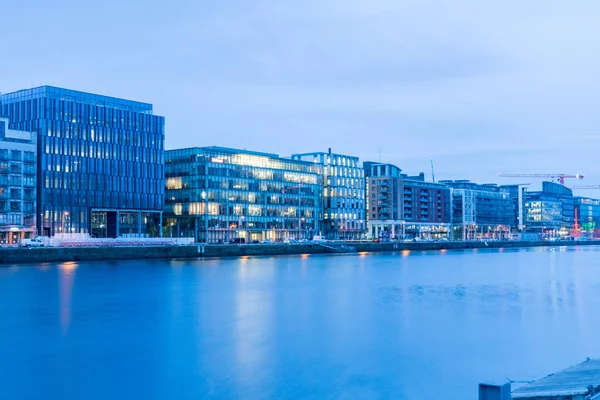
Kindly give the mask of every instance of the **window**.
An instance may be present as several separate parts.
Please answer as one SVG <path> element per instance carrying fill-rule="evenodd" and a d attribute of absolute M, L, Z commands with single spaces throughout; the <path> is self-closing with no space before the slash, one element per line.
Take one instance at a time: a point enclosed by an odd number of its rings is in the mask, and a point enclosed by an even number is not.
<path fill-rule="evenodd" d="M 22 182 L 22 179 L 20 175 L 11 175 L 10 178 L 10 185 L 13 186 L 21 186 Z"/>
<path fill-rule="evenodd" d="M 30 176 L 26 176 L 23 178 L 23 182 L 24 186 L 35 186 L 35 177 Z M 46 187 L 48 187 L 47 185 Z"/>
<path fill-rule="evenodd" d="M 21 189 L 11 188 L 10 191 L 10 197 L 13 199 L 21 199 Z"/>
<path fill-rule="evenodd" d="M 34 152 L 26 151 L 24 154 L 24 160 L 27 161 L 36 161 L 35 154 Z"/>
<path fill-rule="evenodd" d="M 20 225 L 21 223 L 21 215 L 19 214 L 9 214 L 9 224 L 16 225 Z"/>
<path fill-rule="evenodd" d="M 20 212 L 21 210 L 21 203 L 18 201 L 11 201 L 10 204 L 10 211 L 15 212 Z"/>
<path fill-rule="evenodd" d="M 19 150 L 12 150 L 11 153 L 11 159 L 16 160 L 21 160 L 22 158 L 22 152 Z"/>

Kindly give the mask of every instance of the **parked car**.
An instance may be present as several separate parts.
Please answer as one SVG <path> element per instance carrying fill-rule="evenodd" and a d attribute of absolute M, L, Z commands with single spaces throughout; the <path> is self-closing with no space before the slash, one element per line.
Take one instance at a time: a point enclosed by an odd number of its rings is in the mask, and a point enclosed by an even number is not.
<path fill-rule="evenodd" d="M 253 240 L 249 243 L 255 244 L 259 244 L 260 243 L 259 240 Z"/>
<path fill-rule="evenodd" d="M 245 238 L 236 238 L 229 243 L 234 244 L 241 244 L 246 243 L 246 242 Z"/>
<path fill-rule="evenodd" d="M 268 240 L 264 240 L 260 243 L 265 244 L 273 244 L 273 241 L 266 239 Z"/>
<path fill-rule="evenodd" d="M 324 236 L 314 236 L 312 240 L 315 242 L 324 242 L 326 241 L 326 237 Z"/>
<path fill-rule="evenodd" d="M 291 238 L 284 240 L 285 245 L 286 244 L 299 244 L 299 241 L 295 239 Z"/>

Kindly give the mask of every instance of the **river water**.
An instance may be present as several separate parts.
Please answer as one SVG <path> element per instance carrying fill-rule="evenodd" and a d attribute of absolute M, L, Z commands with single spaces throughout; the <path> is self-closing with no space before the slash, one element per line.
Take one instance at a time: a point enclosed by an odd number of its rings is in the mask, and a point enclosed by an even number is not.
<path fill-rule="evenodd" d="M 388 399 L 476 399 L 478 382 L 534 379 L 600 354 L 600 317 L 600 247 L 555 248 L 421 252 L 359 255 L 278 257 L 213 260 L 100 262 L 0 267 L 0 399 Z"/>

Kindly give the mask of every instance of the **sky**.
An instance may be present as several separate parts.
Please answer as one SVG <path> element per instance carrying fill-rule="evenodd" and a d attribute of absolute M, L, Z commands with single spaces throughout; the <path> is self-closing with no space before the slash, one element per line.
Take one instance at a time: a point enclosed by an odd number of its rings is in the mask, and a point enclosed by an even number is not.
<path fill-rule="evenodd" d="M 468 179 L 481 183 L 540 183 L 532 178 L 500 179 L 497 173 L 558 173 L 585 174 L 585 179 L 567 184 L 600 184 L 599 142 L 600 60 L 597 42 L 600 35 L 600 3 L 596 0 L 566 1 L 396 0 L 255 0 L 87 1 L 59 0 L 1 0 L 0 17 L 0 92 L 7 92 L 46 84 L 152 103 L 156 114 L 166 116 L 166 149 L 194 146 L 216 145 L 282 154 L 332 150 L 370 160 L 394 163 L 411 175 L 424 171 L 430 180 L 430 159 L 434 159 L 436 179 Z M 576 194 L 600 197 L 600 191 L 585 190 Z"/>

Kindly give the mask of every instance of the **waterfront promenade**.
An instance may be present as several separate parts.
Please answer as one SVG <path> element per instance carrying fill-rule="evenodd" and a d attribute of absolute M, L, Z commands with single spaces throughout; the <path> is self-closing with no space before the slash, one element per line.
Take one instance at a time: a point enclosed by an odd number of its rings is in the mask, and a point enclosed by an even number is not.
<path fill-rule="evenodd" d="M 296 244 L 236 244 L 214 245 L 199 244 L 179 246 L 111 247 L 55 247 L 33 248 L 5 248 L 0 250 L 0 264 L 20 264 L 73 261 L 95 261 L 141 259 L 182 259 L 257 256 L 326 254 L 335 253 L 361 253 L 462 250 L 467 249 L 495 249 L 529 247 L 566 246 L 593 246 L 600 245 L 600 241 L 483 241 L 433 242 L 398 242 L 376 243 L 364 241 L 347 243 L 348 247 L 340 249 L 341 243 L 334 246 L 318 243 Z M 352 248 L 349 252 L 348 246 Z"/>

